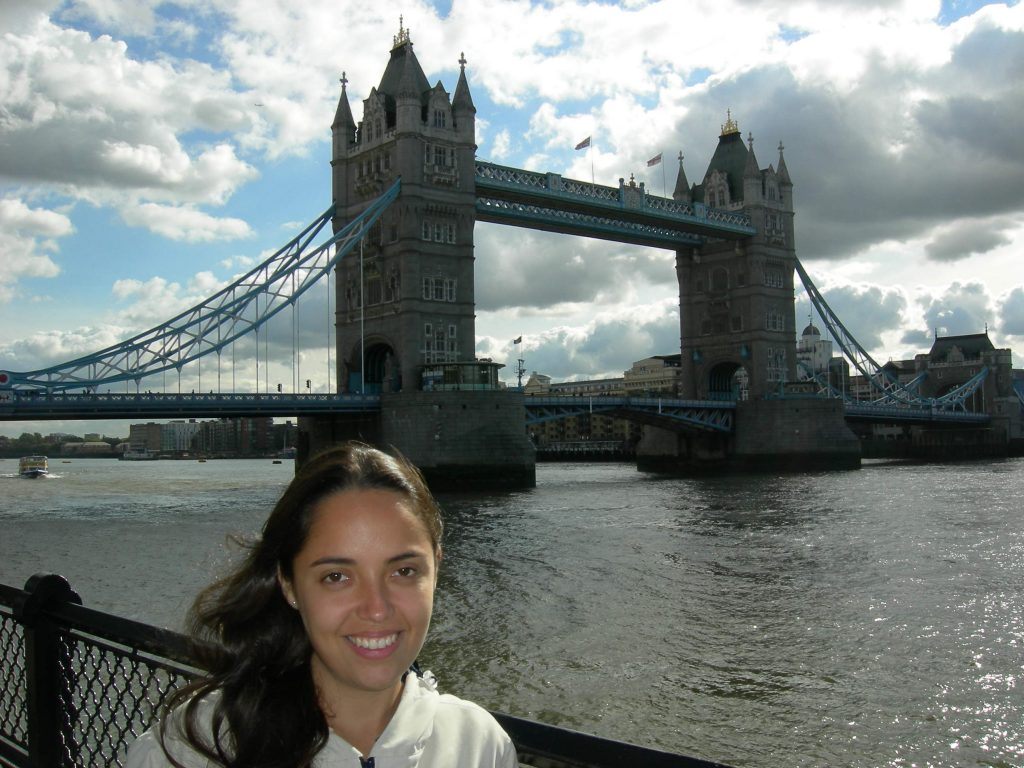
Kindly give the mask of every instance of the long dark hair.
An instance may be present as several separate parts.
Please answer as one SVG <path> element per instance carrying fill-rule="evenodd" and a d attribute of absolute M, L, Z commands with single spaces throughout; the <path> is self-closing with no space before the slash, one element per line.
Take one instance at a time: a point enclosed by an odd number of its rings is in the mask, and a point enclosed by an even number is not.
<path fill-rule="evenodd" d="M 409 500 L 413 512 L 423 521 L 438 554 L 443 530 L 440 512 L 419 471 L 405 459 L 359 443 L 347 443 L 316 456 L 299 470 L 263 525 L 262 535 L 248 546 L 246 556 L 231 573 L 200 592 L 189 613 L 188 627 L 194 642 L 194 662 L 209 674 L 173 694 L 158 733 L 165 752 L 173 764 L 183 768 L 167 750 L 167 729 L 179 727 L 193 749 L 217 765 L 227 768 L 306 768 L 328 740 L 328 725 L 320 708 L 310 669 L 311 647 L 298 612 L 289 607 L 279 587 L 278 573 L 290 580 L 295 557 L 304 547 L 317 503 L 333 493 L 355 489 L 382 489 L 397 492 Z M 211 740 L 197 712 L 204 698 L 216 692 L 209 702 L 213 707 Z M 170 710 L 178 706 L 181 714 L 171 717 Z"/>

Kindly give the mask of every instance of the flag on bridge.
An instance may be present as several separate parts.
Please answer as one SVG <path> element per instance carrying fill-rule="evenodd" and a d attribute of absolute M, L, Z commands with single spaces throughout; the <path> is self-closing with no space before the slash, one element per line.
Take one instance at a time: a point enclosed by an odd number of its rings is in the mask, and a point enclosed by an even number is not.
<path fill-rule="evenodd" d="M 589 136 L 575 145 L 575 150 L 579 150 L 584 149 L 590 147 L 591 143 L 591 136 Z"/>
<path fill-rule="evenodd" d="M 650 167 L 660 164 L 662 160 L 663 153 L 658 153 L 657 155 L 651 158 L 647 162 L 647 166 Z"/>
<path fill-rule="evenodd" d="M 514 344 L 520 344 L 522 341 L 522 336 L 520 336 L 514 340 L 513 343 Z"/>

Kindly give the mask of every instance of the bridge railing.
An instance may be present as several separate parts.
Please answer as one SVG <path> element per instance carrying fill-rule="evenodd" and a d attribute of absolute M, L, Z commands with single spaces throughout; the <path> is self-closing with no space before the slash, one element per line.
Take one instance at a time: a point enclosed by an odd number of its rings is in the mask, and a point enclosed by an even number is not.
<path fill-rule="evenodd" d="M 250 416 L 267 415 L 278 416 L 346 412 L 373 412 L 379 410 L 381 398 L 378 394 L 296 393 L 185 393 L 179 394 L 144 392 L 140 393 L 77 393 L 29 391 L 0 392 L 0 418 L 10 420 L 25 420 L 50 417 L 76 418 L 103 416 L 109 418 L 192 416 Z"/>
<path fill-rule="evenodd" d="M 4 655 L 0 673 L 0 766 L 19 768 L 69 768 L 73 766 L 123 766 L 128 745 L 155 721 L 172 692 L 202 672 L 190 664 L 187 639 L 179 634 L 83 607 L 80 599 L 64 578 L 54 575 L 37 575 L 28 580 L 24 590 L 0 584 L 0 649 Z M 550 768 L 603 768 L 638 765 L 660 768 L 726 768 L 720 764 L 581 733 L 499 713 L 493 713 L 515 742 L 522 765 Z"/>

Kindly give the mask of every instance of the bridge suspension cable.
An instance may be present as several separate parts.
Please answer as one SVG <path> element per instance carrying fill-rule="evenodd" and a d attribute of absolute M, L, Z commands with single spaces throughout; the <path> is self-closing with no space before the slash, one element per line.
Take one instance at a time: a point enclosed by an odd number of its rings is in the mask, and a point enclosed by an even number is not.
<path fill-rule="evenodd" d="M 9 389 L 59 391 L 77 388 L 92 388 L 117 382 L 134 381 L 169 370 L 180 372 L 183 366 L 210 354 L 219 354 L 227 346 L 250 332 L 256 333 L 271 318 L 290 305 L 325 275 L 360 242 L 364 234 L 396 198 L 400 189 L 400 178 L 386 191 L 345 227 L 318 245 L 312 244 L 335 214 L 335 205 L 329 208 L 288 243 L 258 266 L 214 295 L 160 325 L 92 354 L 44 369 L 26 372 L 0 372 L 0 387 Z"/>
<path fill-rule="evenodd" d="M 795 259 L 795 267 L 813 306 L 840 348 L 876 394 L 872 404 L 921 408 L 926 407 L 939 410 L 964 409 L 966 400 L 981 386 L 988 374 L 988 368 L 984 367 L 971 379 L 938 398 L 925 398 L 920 395 L 919 386 L 928 373 L 922 373 L 906 384 L 899 382 L 891 372 L 878 364 L 849 331 L 828 304 L 799 260 Z M 832 385 L 816 376 L 812 376 L 830 396 L 853 402 L 852 392 L 838 392 Z"/>

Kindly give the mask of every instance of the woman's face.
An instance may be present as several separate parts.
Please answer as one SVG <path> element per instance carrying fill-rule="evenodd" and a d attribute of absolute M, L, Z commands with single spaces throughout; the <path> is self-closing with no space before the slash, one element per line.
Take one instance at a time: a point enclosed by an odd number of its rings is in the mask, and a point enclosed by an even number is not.
<path fill-rule="evenodd" d="M 293 560 L 292 579 L 280 578 L 286 599 L 299 610 L 312 646 L 312 674 L 326 703 L 349 700 L 355 694 L 396 692 L 401 678 L 420 652 L 430 623 L 437 576 L 437 554 L 424 523 L 415 515 L 407 498 L 390 490 L 356 489 L 328 495 L 313 508 L 313 520 L 306 543 Z"/>

